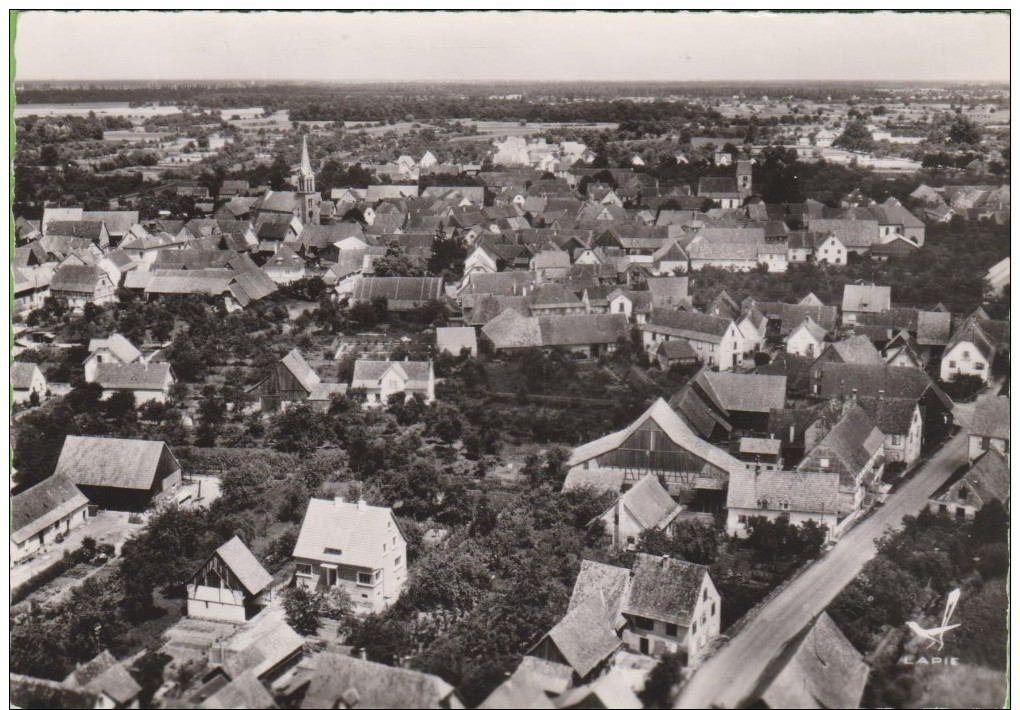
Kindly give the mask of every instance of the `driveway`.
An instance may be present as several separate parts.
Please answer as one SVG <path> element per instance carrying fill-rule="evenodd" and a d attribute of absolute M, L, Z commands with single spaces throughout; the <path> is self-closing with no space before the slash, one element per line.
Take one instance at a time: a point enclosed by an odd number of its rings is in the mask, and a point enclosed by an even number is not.
<path fill-rule="evenodd" d="M 804 572 L 770 603 L 715 655 L 706 661 L 693 675 L 680 694 L 676 707 L 685 708 L 736 707 L 747 700 L 768 663 L 779 654 L 786 642 L 798 633 L 829 605 L 839 592 L 857 576 L 866 562 L 876 555 L 875 541 L 889 529 L 899 527 L 905 515 L 917 513 L 923 508 L 927 499 L 967 458 L 967 434 L 962 432 L 954 437 L 923 466 L 912 479 L 891 495 L 885 503 L 851 530 L 826 554 Z"/>
<path fill-rule="evenodd" d="M 71 551 L 80 547 L 83 539 L 87 536 L 94 538 L 97 542 L 113 544 L 118 557 L 124 541 L 141 529 L 142 525 L 128 523 L 128 513 L 115 511 L 101 511 L 93 518 L 89 519 L 86 524 L 70 531 L 61 543 L 49 543 L 43 552 L 24 564 L 19 565 L 10 570 L 10 579 L 11 589 L 15 589 L 46 569 L 62 557 L 65 551 Z"/>

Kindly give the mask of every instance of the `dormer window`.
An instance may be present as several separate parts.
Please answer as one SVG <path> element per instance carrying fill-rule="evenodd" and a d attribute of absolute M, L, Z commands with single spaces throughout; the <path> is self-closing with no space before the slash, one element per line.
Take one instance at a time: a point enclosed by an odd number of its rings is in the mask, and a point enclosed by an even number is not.
<path fill-rule="evenodd" d="M 788 511 L 790 507 L 790 504 L 788 500 L 783 500 L 781 503 L 781 507 L 783 511 Z"/>

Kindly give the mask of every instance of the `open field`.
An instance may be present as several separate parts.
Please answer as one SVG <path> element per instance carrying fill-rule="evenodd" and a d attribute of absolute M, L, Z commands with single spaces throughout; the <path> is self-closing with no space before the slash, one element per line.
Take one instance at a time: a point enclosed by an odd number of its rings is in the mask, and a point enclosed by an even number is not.
<path fill-rule="evenodd" d="M 131 107 L 125 102 L 88 102 L 86 103 L 49 104 L 18 104 L 14 110 L 14 118 L 20 118 L 30 116 L 52 116 L 63 115 L 86 116 L 93 110 L 97 116 L 116 116 L 121 117 L 143 119 L 159 115 L 168 115 L 181 112 L 178 106 L 155 106 Z"/>

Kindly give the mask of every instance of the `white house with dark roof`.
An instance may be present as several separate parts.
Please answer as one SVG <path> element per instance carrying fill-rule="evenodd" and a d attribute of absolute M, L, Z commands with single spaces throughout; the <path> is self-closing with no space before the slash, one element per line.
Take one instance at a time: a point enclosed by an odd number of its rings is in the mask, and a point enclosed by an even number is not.
<path fill-rule="evenodd" d="M 891 287 L 871 284 L 845 284 L 842 301 L 842 315 L 844 324 L 851 324 L 855 323 L 859 314 L 869 313 L 870 314 L 887 312 L 891 307 Z"/>
<path fill-rule="evenodd" d="M 248 548 L 238 537 L 234 536 L 215 551 L 192 576 L 187 586 L 187 613 L 189 617 L 243 623 L 270 601 L 272 577 L 258 561 Z"/>
<path fill-rule="evenodd" d="M 432 362 L 356 360 L 350 388 L 364 390 L 366 397 L 366 406 L 385 406 L 392 395 L 403 394 L 406 401 L 419 394 L 427 404 L 435 400 L 435 376 Z"/>
<path fill-rule="evenodd" d="M 973 461 L 970 467 L 948 479 L 928 500 L 928 507 L 932 512 L 941 513 L 961 519 L 972 519 L 981 508 L 993 500 L 998 500 L 1008 509 L 1010 498 L 1010 471 L 1008 461 L 995 449 L 990 449 Z"/>
<path fill-rule="evenodd" d="M 391 509 L 369 505 L 364 501 L 348 502 L 339 497 L 330 500 L 311 498 L 292 554 L 298 566 L 295 581 L 297 585 L 313 590 L 338 586 L 348 593 L 358 613 L 378 612 L 395 602 L 407 580 L 407 559 L 405 538 Z"/>
<path fill-rule="evenodd" d="M 646 323 L 640 326 L 642 334 L 642 342 L 648 354 L 653 354 L 661 342 L 677 339 L 686 340 L 698 355 L 701 361 L 720 370 L 727 370 L 737 366 L 740 360 L 743 349 L 743 342 L 740 333 L 732 319 L 691 312 L 675 311 L 653 310 Z"/>
<path fill-rule="evenodd" d="M 12 392 L 12 404 L 25 404 L 31 402 L 33 393 L 39 402 L 45 399 L 48 389 L 46 378 L 37 364 L 24 362 L 15 362 L 11 364 L 10 377 Z"/>
<path fill-rule="evenodd" d="M 798 525 L 810 520 L 827 527 L 831 538 L 838 529 L 840 521 L 839 510 L 839 474 L 832 472 L 803 472 L 797 471 L 744 469 L 731 475 L 726 500 L 727 518 L 726 529 L 727 535 L 747 536 L 754 517 L 763 517 L 770 520 L 783 516 L 788 518 L 792 524 Z"/>
<path fill-rule="evenodd" d="M 667 653 L 684 652 L 689 660 L 698 657 L 720 633 L 721 599 L 706 566 L 680 560 L 638 553 L 632 566 L 627 593 L 623 599 L 620 611 L 628 622 L 622 634 L 623 643 L 632 650 L 643 654 L 657 656 Z"/>
<path fill-rule="evenodd" d="M 636 484 L 620 496 L 614 504 L 599 517 L 603 522 L 613 545 L 622 546 L 630 546 L 636 544 L 641 534 L 648 530 L 664 531 L 671 534 L 673 524 L 683 510 L 683 506 L 675 501 L 653 473 L 649 473 Z"/>
<path fill-rule="evenodd" d="M 968 453 L 969 461 L 973 461 L 989 450 L 996 450 L 1008 460 L 1010 456 L 1010 402 L 1006 396 L 980 398 L 976 403 L 968 432 L 969 436 Z"/>
<path fill-rule="evenodd" d="M 11 531 L 10 540 L 11 562 L 16 562 L 41 549 L 56 538 L 57 534 L 66 534 L 71 530 L 87 523 L 87 508 L 90 501 L 65 474 L 54 474 L 30 488 L 11 497 Z"/>
<path fill-rule="evenodd" d="M 979 377 L 982 381 L 987 382 L 989 378 L 992 364 L 998 351 L 998 344 L 992 333 L 987 332 L 982 323 L 989 323 L 973 317 L 967 319 L 955 332 L 943 351 L 940 367 L 940 380 L 949 381 L 960 375 L 970 375 Z"/>
<path fill-rule="evenodd" d="M 83 664 L 76 665 L 75 669 L 63 681 L 64 686 L 70 688 L 95 694 L 102 702 L 95 707 L 108 708 L 139 708 L 139 699 L 142 689 L 122 663 L 118 661 L 108 650 L 104 650 L 98 656 Z"/>
<path fill-rule="evenodd" d="M 115 333 L 105 338 L 91 338 L 88 347 L 89 355 L 84 362 L 84 368 L 86 381 L 94 381 L 97 364 L 118 364 L 125 365 L 139 362 L 143 359 L 141 351 L 122 335 Z"/>
<path fill-rule="evenodd" d="M 828 331 L 808 316 L 803 322 L 792 330 L 786 341 L 786 352 L 794 355 L 815 358 L 822 352 Z"/>
<path fill-rule="evenodd" d="M 134 395 L 136 404 L 141 404 L 149 401 L 166 402 L 171 387 L 177 380 L 170 363 L 141 361 L 128 364 L 110 363 L 93 363 L 86 371 L 86 381 L 98 383 L 103 389 L 102 399 L 107 399 L 116 392 L 130 392 Z"/>
<path fill-rule="evenodd" d="M 63 474 L 81 490 L 91 502 L 103 508 L 115 510 L 141 510 L 158 501 L 174 499 L 181 487 L 181 466 L 164 442 L 131 439 L 68 435 L 65 439 L 53 475 Z"/>

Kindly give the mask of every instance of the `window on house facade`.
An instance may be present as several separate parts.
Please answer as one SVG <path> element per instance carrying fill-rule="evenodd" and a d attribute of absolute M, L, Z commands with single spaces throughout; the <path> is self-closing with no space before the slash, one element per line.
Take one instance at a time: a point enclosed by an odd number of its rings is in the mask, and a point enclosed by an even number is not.
<path fill-rule="evenodd" d="M 312 564 L 298 563 L 297 566 L 297 574 L 301 576 L 312 576 Z"/>
<path fill-rule="evenodd" d="M 958 496 L 960 500 L 967 500 L 968 496 L 968 492 L 966 488 L 962 487 L 961 487 L 958 492 Z"/>
<path fill-rule="evenodd" d="M 961 507 L 957 507 L 955 511 L 956 518 L 961 519 L 965 518 L 966 514 L 965 508 Z"/>
<path fill-rule="evenodd" d="M 978 362 L 974 363 L 974 368 L 976 371 L 980 371 L 984 370 L 984 363 Z"/>
<path fill-rule="evenodd" d="M 716 614 L 716 605 L 714 601 L 711 606 L 711 615 L 714 617 Z"/>
<path fill-rule="evenodd" d="M 781 503 L 781 507 L 783 511 L 788 511 L 790 507 L 790 504 L 788 500 L 783 500 Z"/>
<path fill-rule="evenodd" d="M 990 437 L 981 437 L 981 449 L 984 451 L 988 451 L 990 447 Z"/>
<path fill-rule="evenodd" d="M 401 556 L 397 556 L 394 561 L 394 565 L 395 567 L 399 567 L 401 563 L 402 558 Z"/>
<path fill-rule="evenodd" d="M 955 361 L 949 361 L 949 369 L 956 369 L 957 365 Z"/>
<path fill-rule="evenodd" d="M 667 622 L 665 634 L 668 636 L 676 637 L 678 634 L 678 627 L 676 624 L 668 623 Z"/>
<path fill-rule="evenodd" d="M 373 574 L 365 572 L 357 572 L 357 582 L 359 585 L 368 586 L 372 585 L 373 581 Z"/>
<path fill-rule="evenodd" d="M 970 358 L 970 354 L 968 350 L 964 350 L 961 352 L 961 356 L 964 361 L 968 361 Z"/>
<path fill-rule="evenodd" d="M 748 519 L 746 515 L 739 515 L 738 518 L 738 522 L 742 524 L 746 524 Z"/>
<path fill-rule="evenodd" d="M 645 630 L 654 630 L 654 621 L 650 619 L 644 617 L 636 616 L 634 619 L 635 626 L 640 629 Z"/>
<path fill-rule="evenodd" d="M 902 435 L 892 435 L 892 445 L 899 446 L 903 444 L 903 439 Z"/>

